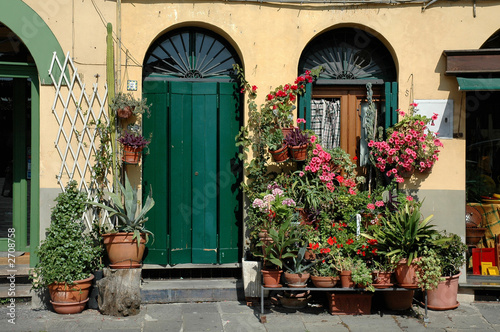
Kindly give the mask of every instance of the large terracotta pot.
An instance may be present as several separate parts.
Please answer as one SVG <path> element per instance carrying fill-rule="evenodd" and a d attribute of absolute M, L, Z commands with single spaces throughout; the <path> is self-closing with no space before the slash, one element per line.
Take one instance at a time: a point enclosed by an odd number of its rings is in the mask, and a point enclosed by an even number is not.
<path fill-rule="evenodd" d="M 55 311 L 60 314 L 74 314 L 82 312 L 84 309 L 86 304 L 89 300 L 89 298 L 86 299 L 82 301 L 67 303 L 50 301 Z"/>
<path fill-rule="evenodd" d="M 406 310 L 411 308 L 413 300 L 414 290 L 408 290 L 406 291 L 384 291 L 383 293 L 385 302 L 387 307 L 391 310 Z"/>
<path fill-rule="evenodd" d="M 418 280 L 416 274 L 416 272 L 419 268 L 417 264 L 415 263 L 417 259 L 414 259 L 412 263 L 408 267 L 407 259 L 402 259 L 404 260 L 399 261 L 397 266 L 395 270 L 395 277 L 397 282 L 400 286 L 404 288 L 413 289 L 418 288 L 417 282 Z"/>
<path fill-rule="evenodd" d="M 137 268 L 141 267 L 142 259 L 144 253 L 146 240 L 145 234 L 141 234 L 140 246 L 137 245 L 137 240 L 133 238 L 133 233 L 111 233 L 102 235 L 106 249 L 110 262 L 110 267 L 116 269 L 133 268 Z"/>
<path fill-rule="evenodd" d="M 371 302 L 373 293 L 353 293 L 349 292 L 343 293 L 331 293 L 327 293 L 327 297 L 329 304 L 329 310 L 332 315 L 350 315 L 371 314 Z"/>
<path fill-rule="evenodd" d="M 83 301 L 88 298 L 94 275 L 91 275 L 90 277 L 82 280 L 74 281 L 74 285 L 69 285 L 65 283 L 53 283 L 48 286 L 49 292 L 50 297 L 52 301 L 60 303 L 70 303 L 79 302 Z"/>
<path fill-rule="evenodd" d="M 264 287 L 269 287 L 274 288 L 283 287 L 280 283 L 281 275 L 283 271 L 278 269 L 262 269 L 261 272 L 263 277 L 263 281 Z"/>
<path fill-rule="evenodd" d="M 339 280 L 339 277 L 327 276 L 311 276 L 311 280 L 313 283 L 315 287 L 322 288 L 331 288 L 335 287 Z"/>
<path fill-rule="evenodd" d="M 450 277 L 446 277 L 445 280 L 439 283 L 436 289 L 427 291 L 428 301 L 428 308 L 435 310 L 448 310 L 457 308 L 459 304 L 457 300 L 458 286 L 459 274 Z"/>
<path fill-rule="evenodd" d="M 307 273 L 301 273 L 297 274 L 285 272 L 284 275 L 286 281 L 289 287 L 302 287 L 302 288 L 307 286 L 307 282 L 311 274 Z"/>
<path fill-rule="evenodd" d="M 340 280 L 342 288 L 354 288 L 355 283 L 353 282 L 352 277 L 352 271 L 341 271 L 340 274 Z"/>

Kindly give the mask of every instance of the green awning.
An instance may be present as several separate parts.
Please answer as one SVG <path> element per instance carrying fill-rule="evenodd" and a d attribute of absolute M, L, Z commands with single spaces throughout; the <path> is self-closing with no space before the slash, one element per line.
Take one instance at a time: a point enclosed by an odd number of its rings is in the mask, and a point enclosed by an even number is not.
<path fill-rule="evenodd" d="M 492 90 L 500 90 L 500 78 L 472 78 L 458 77 L 457 75 L 457 79 L 459 86 L 459 90 L 464 91 L 471 91 Z"/>

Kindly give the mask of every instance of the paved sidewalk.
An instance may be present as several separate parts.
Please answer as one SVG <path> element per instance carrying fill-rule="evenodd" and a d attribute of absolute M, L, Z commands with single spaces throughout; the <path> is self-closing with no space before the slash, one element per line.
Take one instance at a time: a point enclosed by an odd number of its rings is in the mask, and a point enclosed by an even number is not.
<path fill-rule="evenodd" d="M 233 301 L 227 302 L 160 304 L 149 304 L 142 307 L 139 315 L 121 318 L 101 315 L 98 311 L 88 309 L 78 315 L 60 315 L 48 310 L 32 310 L 30 303 L 18 303 L 15 309 L 15 325 L 8 323 L 9 308 L 4 305 L 0 307 L 0 331 L 172 331 L 192 332 L 207 331 L 284 331 L 288 332 L 301 331 L 312 331 L 316 332 L 329 331 L 367 331 L 372 332 L 385 331 L 500 331 L 500 303 L 484 303 L 462 304 L 457 309 L 449 311 L 428 311 L 429 323 L 424 324 L 423 318 L 424 310 L 419 307 L 403 312 L 386 312 L 362 316 L 333 316 L 321 308 L 309 308 L 298 311 L 277 307 L 266 310 L 267 323 L 261 324 L 258 318 L 261 309 L 249 307 L 244 303 Z"/>

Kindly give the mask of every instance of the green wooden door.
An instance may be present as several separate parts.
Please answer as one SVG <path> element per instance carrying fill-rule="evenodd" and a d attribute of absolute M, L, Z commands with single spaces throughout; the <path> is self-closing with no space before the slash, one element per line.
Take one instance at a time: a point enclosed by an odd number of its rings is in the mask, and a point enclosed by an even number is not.
<path fill-rule="evenodd" d="M 155 243 L 150 246 L 145 263 L 168 264 L 192 263 L 197 264 L 218 264 L 238 261 L 241 217 L 239 186 L 241 168 L 237 159 L 237 150 L 235 146 L 235 138 L 240 125 L 240 106 L 237 85 L 232 83 L 200 83 L 188 82 L 144 81 L 144 97 L 152 104 L 151 117 L 144 119 L 144 130 L 146 134 L 152 133 L 153 137 L 149 154 L 144 156 L 143 180 L 145 190 L 151 183 L 156 204 L 151 214 L 149 224 L 156 237 Z"/>

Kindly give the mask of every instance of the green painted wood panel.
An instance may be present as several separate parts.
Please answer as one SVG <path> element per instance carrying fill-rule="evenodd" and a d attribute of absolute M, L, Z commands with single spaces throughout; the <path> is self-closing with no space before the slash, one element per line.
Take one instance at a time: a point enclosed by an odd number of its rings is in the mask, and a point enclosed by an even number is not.
<path fill-rule="evenodd" d="M 311 110 L 312 88 L 312 83 L 306 83 L 306 89 L 305 93 L 298 98 L 298 118 L 302 118 L 306 120 L 305 128 L 310 130 L 311 120 Z"/>
<path fill-rule="evenodd" d="M 241 114 L 241 107 L 237 84 L 233 83 L 219 83 L 219 110 L 218 119 L 220 128 L 218 138 L 218 143 L 220 151 L 219 160 L 219 177 L 218 181 L 219 191 L 219 199 L 218 203 L 219 211 L 219 223 L 218 227 L 219 241 L 219 260 L 220 264 L 238 262 L 241 255 L 241 247 L 240 242 L 242 238 L 240 231 L 242 228 L 242 196 L 239 185 L 242 178 L 242 164 L 238 157 L 239 150 L 235 144 L 235 138 L 239 131 L 240 125 L 242 123 Z"/>
<path fill-rule="evenodd" d="M 192 83 L 193 116 L 192 121 L 193 134 L 192 155 L 192 164 L 193 168 L 192 177 L 192 238 L 193 250 L 192 263 L 217 263 L 217 198 L 218 194 L 217 179 L 217 83 Z"/>
<path fill-rule="evenodd" d="M 169 139 L 170 161 L 169 177 L 168 181 L 169 185 L 170 197 L 168 206 L 169 210 L 168 214 L 170 239 L 170 264 L 191 263 L 192 249 L 191 227 L 192 211 L 192 181 L 191 177 L 192 171 L 192 163 L 191 159 L 192 153 L 192 130 L 191 126 L 193 101 L 191 97 L 192 84 L 188 82 L 170 82 L 170 89 L 169 94 L 171 107 L 169 111 Z"/>
<path fill-rule="evenodd" d="M 164 207 L 168 206 L 169 192 L 166 171 L 158 171 L 158 169 L 165 170 L 168 164 L 167 120 L 168 110 L 168 99 L 166 98 L 168 90 L 168 82 L 158 81 L 153 82 L 144 82 L 143 89 L 143 96 L 151 106 L 151 114 L 149 119 L 143 123 L 143 132 L 147 138 L 151 134 L 153 134 L 152 140 L 149 146 L 149 150 L 143 156 L 143 198 L 152 190 L 155 206 L 148 214 L 149 220 L 145 226 L 154 233 L 155 237 L 154 242 L 150 241 L 147 246 L 147 254 L 145 257 L 145 263 L 164 264 L 169 264 L 169 248 L 167 226 L 167 211 Z"/>
<path fill-rule="evenodd" d="M 151 118 L 144 118 L 144 130 L 146 134 L 153 133 L 153 139 L 150 145 L 150 154 L 144 156 L 143 180 L 146 188 L 149 183 L 153 183 L 153 193 L 156 202 L 154 216 L 150 217 L 153 222 L 156 241 L 153 245 L 148 245 L 149 251 L 145 263 L 167 264 L 162 255 L 165 251 L 169 257 L 168 264 L 192 263 L 197 264 L 210 264 L 238 262 L 241 255 L 241 194 L 239 190 L 242 169 L 237 158 L 235 139 L 241 123 L 238 87 L 232 83 L 210 83 L 145 81 L 143 88 L 145 96 L 152 105 Z M 161 116 L 155 113 L 167 109 Z M 166 188 L 158 191 L 155 187 Z"/>

